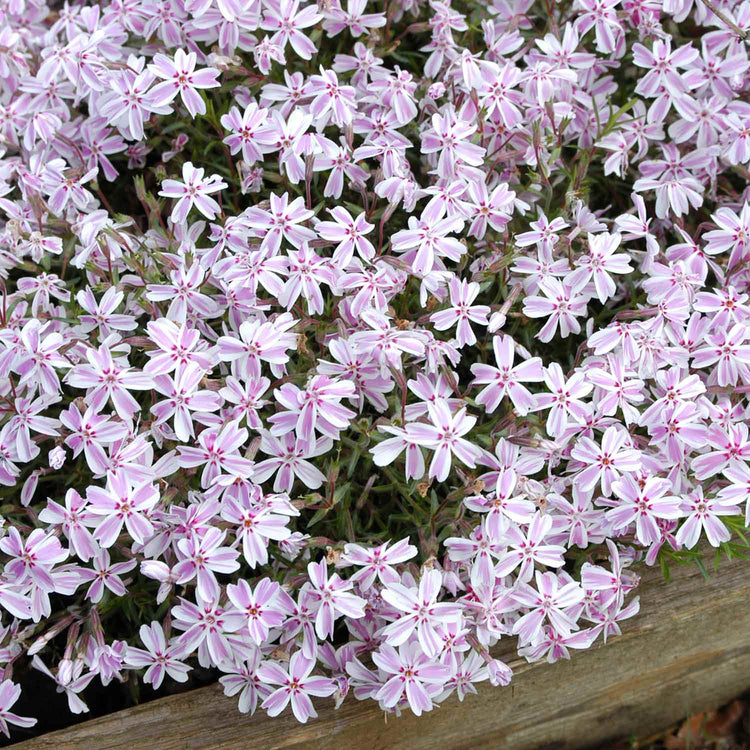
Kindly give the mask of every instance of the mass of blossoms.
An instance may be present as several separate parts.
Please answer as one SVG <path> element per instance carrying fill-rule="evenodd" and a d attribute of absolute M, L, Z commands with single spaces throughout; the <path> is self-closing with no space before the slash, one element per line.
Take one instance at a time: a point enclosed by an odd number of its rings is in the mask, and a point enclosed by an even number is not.
<path fill-rule="evenodd" d="M 212 673 L 244 713 L 289 714 L 306 723 L 326 701 L 375 700 L 384 711 L 423 714 L 453 695 L 462 700 L 483 682 L 507 686 L 513 675 L 495 645 L 510 643 L 522 658 L 553 662 L 619 634 L 638 613 L 638 570 L 742 552 L 750 519 L 750 0 L 107 0 L 103 3 L 2 0 L 0 21 L 0 731 L 29 735 L 37 718 L 13 712 L 27 685 L 49 680 L 77 715 L 102 685 L 192 681 L 197 666 Z"/>

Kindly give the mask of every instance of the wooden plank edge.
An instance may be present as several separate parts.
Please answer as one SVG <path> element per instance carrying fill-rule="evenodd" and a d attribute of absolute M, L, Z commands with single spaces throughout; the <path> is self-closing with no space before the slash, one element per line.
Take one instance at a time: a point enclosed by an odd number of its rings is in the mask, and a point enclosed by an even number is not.
<path fill-rule="evenodd" d="M 482 747 L 523 749 L 540 747 L 581 748 L 638 734 L 642 736 L 668 726 L 693 711 L 715 707 L 750 687 L 750 562 L 737 560 L 723 563 L 718 573 L 707 582 L 695 566 L 674 568 L 672 581 L 666 585 L 657 570 L 646 571 L 638 591 L 642 602 L 641 614 L 624 624 L 624 635 L 574 655 L 570 662 L 529 664 L 517 658 L 512 641 L 500 643 L 496 653 L 514 668 L 515 678 L 508 689 L 481 685 L 478 695 L 459 703 L 454 697 L 420 719 L 411 715 L 385 717 L 374 702 L 359 702 L 350 696 L 337 711 L 326 701 L 318 701 L 320 718 L 301 726 L 289 714 L 271 719 L 260 713 L 251 718 L 237 713 L 235 698 L 224 697 L 219 684 L 150 702 L 13 745 L 17 750 L 69 750 L 92 747 L 104 750 L 149 746 L 161 750 L 237 748 L 251 742 L 266 749 L 304 747 L 308 750 L 330 747 L 332 740 L 347 748 L 365 742 L 381 747 L 433 748 L 438 740 L 443 748 Z"/>

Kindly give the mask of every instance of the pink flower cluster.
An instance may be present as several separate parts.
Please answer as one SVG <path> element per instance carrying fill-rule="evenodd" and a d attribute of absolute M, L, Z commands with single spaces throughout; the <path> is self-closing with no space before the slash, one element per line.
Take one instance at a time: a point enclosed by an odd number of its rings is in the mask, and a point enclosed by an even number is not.
<path fill-rule="evenodd" d="M 619 633 L 622 621 L 638 613 L 636 566 L 687 557 L 701 540 L 729 551 L 750 519 L 750 171 L 750 1 L 592 0 L 467 2 L 454 9 L 449 0 L 332 0 L 319 4 L 288 0 L 112 0 L 92 6 L 76 0 L 50 10 L 41 0 L 8 0 L 0 10 L 0 483 L 5 489 L 0 544 L 0 731 L 35 723 L 10 711 L 20 694 L 13 666 L 29 664 L 57 686 L 74 714 L 88 711 L 84 694 L 136 670 L 156 689 L 166 677 L 186 683 L 195 664 L 214 669 L 243 712 L 316 717 L 312 698 L 375 700 L 385 711 L 425 712 L 455 693 L 461 701 L 483 681 L 505 686 L 513 676 L 492 647 L 512 637 L 522 657 L 553 662 Z M 129 621 L 123 603 L 136 597 L 147 621 Z"/>

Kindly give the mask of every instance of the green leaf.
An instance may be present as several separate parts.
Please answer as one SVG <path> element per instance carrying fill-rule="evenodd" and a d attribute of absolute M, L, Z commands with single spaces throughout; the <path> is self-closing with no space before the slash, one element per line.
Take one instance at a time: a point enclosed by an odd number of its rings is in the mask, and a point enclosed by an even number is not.
<path fill-rule="evenodd" d="M 322 520 L 327 515 L 330 510 L 330 507 L 323 507 L 316 511 L 308 522 L 306 528 L 310 528 Z"/>
<path fill-rule="evenodd" d="M 346 482 L 346 483 L 336 488 L 333 495 L 333 504 L 335 505 L 341 502 L 341 501 L 348 493 L 351 487 L 351 482 Z"/>

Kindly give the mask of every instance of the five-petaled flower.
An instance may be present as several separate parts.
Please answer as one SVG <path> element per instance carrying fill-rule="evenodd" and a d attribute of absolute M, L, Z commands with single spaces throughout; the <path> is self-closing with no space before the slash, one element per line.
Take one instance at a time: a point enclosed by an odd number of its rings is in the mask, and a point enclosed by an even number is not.
<path fill-rule="evenodd" d="M 155 621 L 149 625 L 143 624 L 139 631 L 140 638 L 147 650 L 128 646 L 125 655 L 125 660 L 129 666 L 137 668 L 147 668 L 143 678 L 145 683 L 150 683 L 155 690 L 160 687 L 166 674 L 177 682 L 186 682 L 191 668 L 180 659 L 182 649 L 174 642 L 168 643 L 160 623 Z"/>
<path fill-rule="evenodd" d="M 295 718 L 305 724 L 309 718 L 318 717 L 309 696 L 325 697 L 332 694 L 336 688 L 336 682 L 332 679 L 311 674 L 316 664 L 315 660 L 306 657 L 300 650 L 291 655 L 287 672 L 277 662 L 269 661 L 263 662 L 258 669 L 258 676 L 264 683 L 280 686 L 263 701 L 262 706 L 270 716 L 275 716 L 282 712 L 290 702 Z"/>
<path fill-rule="evenodd" d="M 201 214 L 209 219 L 214 219 L 217 213 L 221 211 L 219 204 L 210 195 L 226 188 L 227 184 L 216 174 L 204 179 L 205 168 L 195 168 L 190 160 L 182 165 L 182 182 L 172 179 L 167 179 L 162 182 L 159 195 L 177 199 L 173 207 L 170 217 L 174 223 L 184 223 L 191 209 L 195 206 Z"/>
<path fill-rule="evenodd" d="M 433 657 L 438 655 L 442 647 L 442 641 L 438 628 L 442 624 L 460 620 L 460 608 L 455 604 L 437 601 L 442 585 L 442 574 L 436 570 L 424 570 L 418 588 L 410 588 L 399 582 L 388 583 L 381 593 L 382 597 L 401 614 L 396 620 L 384 628 L 383 633 L 388 643 L 397 646 L 404 644 L 415 630 L 420 645 L 426 655 Z"/>
<path fill-rule="evenodd" d="M 196 71 L 197 56 L 195 52 L 186 53 L 179 48 L 172 59 L 160 52 L 155 55 L 148 69 L 156 78 L 165 79 L 153 87 L 148 93 L 148 103 L 155 107 L 162 107 L 172 102 L 178 94 L 192 117 L 206 114 L 206 104 L 199 94 L 197 89 L 215 88 L 221 84 L 216 79 L 220 72 L 213 68 L 206 68 Z"/>
<path fill-rule="evenodd" d="M 382 700 L 387 707 L 395 707 L 404 697 L 413 711 L 418 717 L 423 712 L 433 710 L 433 697 L 442 690 L 441 686 L 452 672 L 449 666 L 443 665 L 423 653 L 415 642 L 400 646 L 398 650 L 385 643 L 371 655 L 376 665 L 391 676 L 375 695 L 376 699 Z"/>
<path fill-rule="evenodd" d="M 510 398 L 516 411 L 523 416 L 533 407 L 534 401 L 532 395 L 522 383 L 527 382 L 539 382 L 543 380 L 544 374 L 541 359 L 536 356 L 514 366 L 515 350 L 515 343 L 511 337 L 501 335 L 493 337 L 493 348 L 496 362 L 496 366 L 477 363 L 471 364 L 471 371 L 475 378 L 472 384 L 487 386 L 476 396 L 477 403 L 482 404 L 488 412 L 493 412 L 506 395 Z"/>

